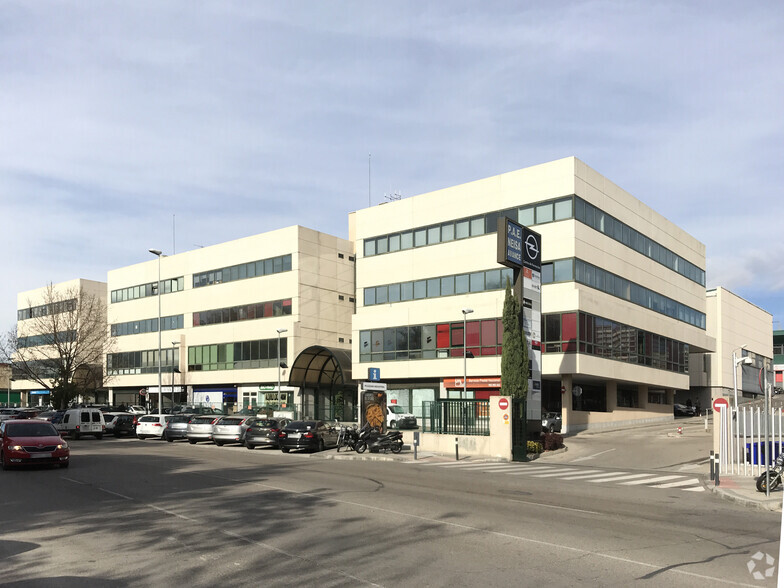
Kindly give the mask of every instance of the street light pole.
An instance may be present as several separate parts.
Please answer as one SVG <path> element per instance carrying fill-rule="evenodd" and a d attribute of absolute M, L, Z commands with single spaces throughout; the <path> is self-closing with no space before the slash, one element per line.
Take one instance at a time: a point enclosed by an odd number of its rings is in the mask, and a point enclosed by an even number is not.
<path fill-rule="evenodd" d="M 175 359 L 175 355 L 177 347 L 180 343 L 179 341 L 172 341 L 172 347 L 173 353 L 172 360 L 171 383 L 172 405 L 174 402 L 174 387 Z M 178 393 L 178 402 L 180 399 Z"/>
<path fill-rule="evenodd" d="M 464 367 L 463 390 L 463 394 L 461 398 L 466 399 L 467 367 L 467 314 L 473 313 L 473 309 L 468 308 L 464 308 L 462 311 L 464 319 L 463 341 L 464 353 L 463 352 L 464 360 Z"/>
<path fill-rule="evenodd" d="M 281 407 L 281 361 L 280 350 L 281 334 L 287 332 L 287 329 L 283 328 L 276 329 L 278 334 L 277 349 L 277 357 L 278 379 L 277 399 L 278 403 L 278 411 Z"/>
<path fill-rule="evenodd" d="M 158 414 L 162 414 L 162 359 L 161 324 L 161 263 L 162 251 L 154 249 L 149 249 L 149 252 L 157 256 L 158 260 L 158 277 L 157 286 L 158 308 L 158 356 L 157 360 L 158 366 Z"/>

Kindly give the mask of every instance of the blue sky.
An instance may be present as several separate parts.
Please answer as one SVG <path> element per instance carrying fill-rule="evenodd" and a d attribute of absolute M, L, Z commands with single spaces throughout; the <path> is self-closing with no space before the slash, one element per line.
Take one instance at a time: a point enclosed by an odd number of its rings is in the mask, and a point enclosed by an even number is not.
<path fill-rule="evenodd" d="M 14 328 L 17 292 L 79 277 L 105 281 L 107 270 L 151 259 L 148 248 L 179 252 L 295 224 L 347 237 L 347 214 L 396 192 L 410 196 L 560 158 L 575 155 L 707 245 L 707 286 L 724 286 L 773 314 L 774 328 L 784 328 L 784 274 L 776 264 L 784 257 L 782 186 L 784 142 L 784 5 L 780 2 L 378 2 L 374 1 L 220 2 L 149 1 L 101 2 L 5 0 L 0 6 L 0 202 L 5 278 L 0 284 L 0 330 Z M 372 188 L 368 196 L 368 154 L 372 154 Z"/>

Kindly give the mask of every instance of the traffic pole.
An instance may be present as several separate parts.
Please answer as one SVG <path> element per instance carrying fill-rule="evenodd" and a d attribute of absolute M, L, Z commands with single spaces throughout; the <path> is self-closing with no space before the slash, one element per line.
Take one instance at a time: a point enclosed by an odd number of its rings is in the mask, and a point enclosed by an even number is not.
<path fill-rule="evenodd" d="M 455 451 L 456 461 L 459 461 L 459 456 L 458 441 L 458 437 L 455 437 Z"/>
<path fill-rule="evenodd" d="M 710 468 L 710 481 L 714 481 L 715 477 L 714 472 L 714 452 L 712 449 L 710 452 L 709 462 Z"/>

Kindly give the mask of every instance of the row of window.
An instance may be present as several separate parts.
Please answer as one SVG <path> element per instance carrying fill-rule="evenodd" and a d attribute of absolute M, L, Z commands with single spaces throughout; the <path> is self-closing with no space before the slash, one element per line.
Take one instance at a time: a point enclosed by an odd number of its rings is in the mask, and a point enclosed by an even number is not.
<path fill-rule="evenodd" d="M 681 321 L 702 329 L 706 329 L 706 315 L 692 308 L 656 292 L 579 259 L 569 258 L 548 263 L 542 265 L 542 284 L 573 281 L 588 286 Z"/>
<path fill-rule="evenodd" d="M 575 196 L 575 218 L 579 221 L 606 235 L 691 280 L 703 286 L 705 285 L 705 271 L 656 242 L 579 197 Z"/>
<path fill-rule="evenodd" d="M 17 315 L 17 320 L 23 320 L 74 311 L 76 307 L 76 299 L 70 299 L 68 300 L 55 302 L 47 304 L 18 310 Z"/>
<path fill-rule="evenodd" d="M 292 257 L 290 253 L 286 255 L 250 262 L 204 272 L 193 274 L 193 288 L 257 277 L 290 271 L 292 267 Z"/>
<path fill-rule="evenodd" d="M 390 234 L 364 240 L 364 253 L 365 257 L 442 243 L 496 232 L 498 219 L 508 217 L 526 226 L 532 226 L 534 217 L 541 218 L 541 223 L 572 218 L 572 196 L 533 205 L 491 212 L 486 214 Z"/>
<path fill-rule="evenodd" d="M 457 322 L 410 326 L 390 327 L 382 329 L 360 331 L 360 361 L 365 362 L 462 357 L 464 352 L 464 323 Z M 501 319 L 467 321 L 465 328 L 465 342 L 466 354 L 477 357 L 501 355 L 502 350 L 503 328 Z"/>
<path fill-rule="evenodd" d="M 43 334 L 24 337 L 19 337 L 18 342 L 18 347 L 23 348 L 54 345 L 60 343 L 68 343 L 76 340 L 76 330 L 70 330 L 68 331 L 62 331 L 56 334 L 52 333 Z"/>
<path fill-rule="evenodd" d="M 158 319 L 156 318 L 112 324 L 110 327 L 111 337 L 156 332 L 158 331 Z M 162 331 L 180 329 L 184 328 L 184 315 L 180 314 L 161 318 L 162 327 Z"/>
<path fill-rule="evenodd" d="M 149 350 L 113 353 L 107 355 L 107 375 L 117 375 L 149 374 L 158 372 L 158 349 Z M 162 362 L 161 367 L 161 372 L 172 372 L 179 367 L 179 350 L 164 347 L 161 351 Z"/>
<path fill-rule="evenodd" d="M 279 300 L 259 303 L 197 312 L 193 312 L 193 327 L 200 326 L 233 322 L 288 315 L 292 314 L 292 299 Z"/>
<path fill-rule="evenodd" d="M 262 368 L 279 367 L 278 357 L 282 363 L 287 361 L 287 338 L 278 338 L 238 342 L 188 347 L 188 371 L 203 371 Z M 278 343 L 281 349 L 278 355 Z"/>
<path fill-rule="evenodd" d="M 150 282 L 152 283 L 143 284 L 115 290 L 111 291 L 110 296 L 111 303 L 114 303 L 153 296 L 157 296 L 158 292 L 157 287 L 157 282 Z M 184 291 L 184 277 L 172 278 L 174 279 L 161 280 L 161 294 Z"/>
<path fill-rule="evenodd" d="M 364 240 L 364 253 L 366 257 L 497 232 L 497 218 L 509 217 L 525 226 L 533 226 L 573 218 L 701 285 L 705 286 L 705 272 L 692 263 L 577 196 L 570 196 L 525 206 L 493 212 L 483 215 L 381 236 Z"/>
<path fill-rule="evenodd" d="M 364 302 L 365 306 L 463 294 L 471 292 L 479 292 L 504 289 L 508 278 L 512 285 L 514 281 L 512 268 L 500 268 L 491 270 L 419 280 L 366 288 L 364 290 Z"/>
<path fill-rule="evenodd" d="M 611 320 L 580 312 L 543 315 L 543 352 L 579 352 L 614 360 L 657 368 L 684 374 L 688 373 L 689 361 L 689 345 L 666 337 Z"/>

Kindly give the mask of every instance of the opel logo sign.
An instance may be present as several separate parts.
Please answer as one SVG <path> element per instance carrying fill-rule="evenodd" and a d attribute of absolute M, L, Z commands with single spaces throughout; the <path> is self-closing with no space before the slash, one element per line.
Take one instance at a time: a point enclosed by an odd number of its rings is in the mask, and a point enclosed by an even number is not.
<path fill-rule="evenodd" d="M 539 253 L 539 249 L 537 241 L 534 235 L 529 235 L 526 239 L 525 244 L 529 259 L 534 260 L 538 258 Z"/>

